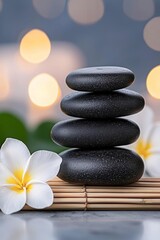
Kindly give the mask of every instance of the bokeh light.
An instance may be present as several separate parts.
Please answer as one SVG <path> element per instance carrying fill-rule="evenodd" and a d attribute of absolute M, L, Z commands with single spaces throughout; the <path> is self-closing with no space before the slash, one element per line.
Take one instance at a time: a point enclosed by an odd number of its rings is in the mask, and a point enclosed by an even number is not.
<path fill-rule="evenodd" d="M 42 17 L 52 19 L 50 18 L 55 18 L 59 16 L 63 11 L 66 3 L 66 0 L 33 0 L 33 5 L 35 9 Z"/>
<path fill-rule="evenodd" d="M 152 17 L 154 14 L 155 9 L 154 2 L 153 0 L 123 0 L 123 9 L 125 14 L 132 19 L 140 21 L 146 20 Z"/>
<path fill-rule="evenodd" d="M 157 66 L 150 71 L 147 77 L 146 86 L 147 84 L 147 89 L 151 96 L 157 99 L 160 99 L 160 65 Z"/>
<path fill-rule="evenodd" d="M 102 17 L 104 13 L 104 4 L 103 0 L 68 0 L 68 12 L 71 18 L 76 22 L 80 24 L 92 24 L 100 20 Z"/>
<path fill-rule="evenodd" d="M 0 0 L 0 10 L 1 12 L 3 8 L 3 4 L 2 0 Z"/>
<path fill-rule="evenodd" d="M 144 39 L 145 41 L 148 46 L 153 49 L 157 51 L 160 51 L 160 17 L 156 17 L 152 19 L 151 19 L 146 25 L 144 29 L 144 35 L 143 33 Z"/>
<path fill-rule="evenodd" d="M 86 63 L 86 60 L 84 55 L 81 49 L 76 46 L 76 45 L 69 42 L 65 42 L 61 41 L 56 42 L 54 41 L 51 54 L 49 58 L 42 64 L 41 65 L 41 71 L 43 72 L 47 72 L 52 75 L 56 78 L 60 86 L 62 94 L 62 97 L 66 95 L 71 91 L 66 84 L 65 81 L 66 76 L 71 72 L 76 69 L 84 67 Z"/>
<path fill-rule="evenodd" d="M 10 88 L 8 76 L 7 72 L 4 66 L 0 65 L 0 100 L 4 100 L 5 99 L 9 96 Z"/>
<path fill-rule="evenodd" d="M 33 78 L 30 83 L 28 89 L 29 96 L 32 102 L 36 105 L 42 107 L 46 107 L 50 106 L 55 103 L 59 95 L 60 89 L 59 91 L 59 86 L 55 78 L 50 75 L 46 73 L 42 73 Z"/>
<path fill-rule="evenodd" d="M 51 49 L 51 44 L 49 39 L 47 35 L 42 31 L 38 29 L 34 29 L 30 31 L 22 38 L 20 45 L 20 53 L 23 58 L 27 61 L 31 63 L 39 63 L 44 61 L 49 56 Z"/>

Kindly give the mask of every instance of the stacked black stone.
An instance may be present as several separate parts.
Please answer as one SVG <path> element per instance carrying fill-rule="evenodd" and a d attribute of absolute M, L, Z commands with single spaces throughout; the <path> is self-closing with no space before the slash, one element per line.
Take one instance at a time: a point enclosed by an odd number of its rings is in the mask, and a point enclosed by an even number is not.
<path fill-rule="evenodd" d="M 71 88 L 81 92 L 76 92 L 64 97 L 61 103 L 61 108 L 64 113 L 71 116 L 78 117 L 78 119 L 72 120 L 68 120 L 60 122 L 53 127 L 51 135 L 53 140 L 60 145 L 75 149 L 68 150 L 60 154 L 63 160 L 61 166 L 58 176 L 64 180 L 73 183 L 80 183 L 90 185 L 126 185 L 138 181 L 142 175 L 144 170 L 144 165 L 142 159 L 135 153 L 124 148 L 116 147 L 133 143 L 139 137 L 140 131 L 138 126 L 133 122 L 120 117 L 135 114 L 144 108 L 144 100 L 142 96 L 137 93 L 130 90 L 122 89 L 131 85 L 134 80 L 134 75 L 129 69 L 118 67 L 92 67 L 77 70 L 69 74 L 66 79 L 67 85 Z"/>

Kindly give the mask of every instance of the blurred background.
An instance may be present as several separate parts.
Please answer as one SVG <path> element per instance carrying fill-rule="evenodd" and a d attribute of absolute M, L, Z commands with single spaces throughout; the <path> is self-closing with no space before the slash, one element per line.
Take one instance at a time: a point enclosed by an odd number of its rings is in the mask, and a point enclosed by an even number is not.
<path fill-rule="evenodd" d="M 160 0 L 47 0 L 29 0 L 25 1 L 19 0 L 0 0 L 0 144 L 2 144 L 6 137 L 14 137 L 23 140 L 29 147 L 31 152 L 38 149 L 48 149 L 59 152 L 64 149 L 51 142 L 50 137 L 50 132 L 51 128 L 56 121 L 67 118 L 61 111 L 59 106 L 61 98 L 72 91 L 65 85 L 65 78 L 68 73 L 78 68 L 89 66 L 114 65 L 126 67 L 130 69 L 135 73 L 136 79 L 131 89 L 135 90 L 144 95 L 147 104 L 153 108 L 155 112 L 156 119 L 160 120 L 160 64 Z"/>

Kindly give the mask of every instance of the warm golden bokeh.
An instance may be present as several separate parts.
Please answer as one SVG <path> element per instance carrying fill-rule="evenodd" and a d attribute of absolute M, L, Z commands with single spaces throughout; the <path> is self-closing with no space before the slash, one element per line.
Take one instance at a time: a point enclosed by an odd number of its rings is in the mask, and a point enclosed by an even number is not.
<path fill-rule="evenodd" d="M 59 86 L 55 78 L 50 75 L 46 73 L 43 73 L 38 75 L 32 79 L 29 85 L 28 91 L 30 99 L 35 105 L 42 107 L 47 107 L 55 103 L 58 97 L 59 97 L 60 91 Z"/>
<path fill-rule="evenodd" d="M 151 19 L 146 25 L 144 29 L 144 34 L 143 32 L 144 39 L 147 45 L 151 48 L 157 51 L 160 51 L 160 17 L 156 17 L 152 19 Z"/>
<path fill-rule="evenodd" d="M 76 22 L 80 24 L 92 24 L 100 20 L 102 17 L 104 13 L 104 4 L 103 0 L 68 0 L 68 12 L 71 18 Z"/>
<path fill-rule="evenodd" d="M 23 58 L 27 61 L 31 63 L 38 63 L 42 62 L 46 59 L 47 59 L 50 53 L 51 49 L 51 44 L 49 39 L 47 35 L 42 31 L 38 29 L 33 29 L 23 36 L 23 37 L 20 44 L 20 53 Z"/>
<path fill-rule="evenodd" d="M 0 100 L 3 100 L 7 98 L 9 94 L 10 90 L 10 87 L 7 73 L 6 72 L 4 67 L 2 66 L 0 66 Z"/>
<path fill-rule="evenodd" d="M 157 99 L 160 99 L 160 65 L 157 66 L 150 71 L 147 77 L 147 83 L 146 81 L 147 87 L 147 89 L 151 96 Z"/>

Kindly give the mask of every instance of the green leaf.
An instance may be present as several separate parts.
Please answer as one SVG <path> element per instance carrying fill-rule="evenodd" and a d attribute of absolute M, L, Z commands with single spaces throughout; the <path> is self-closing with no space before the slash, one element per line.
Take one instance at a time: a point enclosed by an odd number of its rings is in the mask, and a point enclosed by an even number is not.
<path fill-rule="evenodd" d="M 26 127 L 22 120 L 23 119 L 21 119 L 13 114 L 6 112 L 1 112 L 0 115 L 0 145 L 2 145 L 6 138 L 14 138 L 18 139 L 22 141 L 26 144 L 27 144 L 28 140 L 28 132 Z"/>
<path fill-rule="evenodd" d="M 67 149 L 54 143 L 51 139 L 50 133 L 52 128 L 56 122 L 48 120 L 49 121 L 45 121 L 39 124 L 36 128 L 32 130 L 30 134 L 29 145 L 30 151 L 33 152 L 39 150 L 46 150 L 53 151 L 57 153 L 59 153 Z"/>
<path fill-rule="evenodd" d="M 33 131 L 34 136 L 39 139 L 42 139 L 43 141 L 46 140 L 48 141 L 49 139 L 51 142 L 50 133 L 52 128 L 56 123 L 57 122 L 53 121 L 48 120 L 48 121 L 41 122 Z"/>

